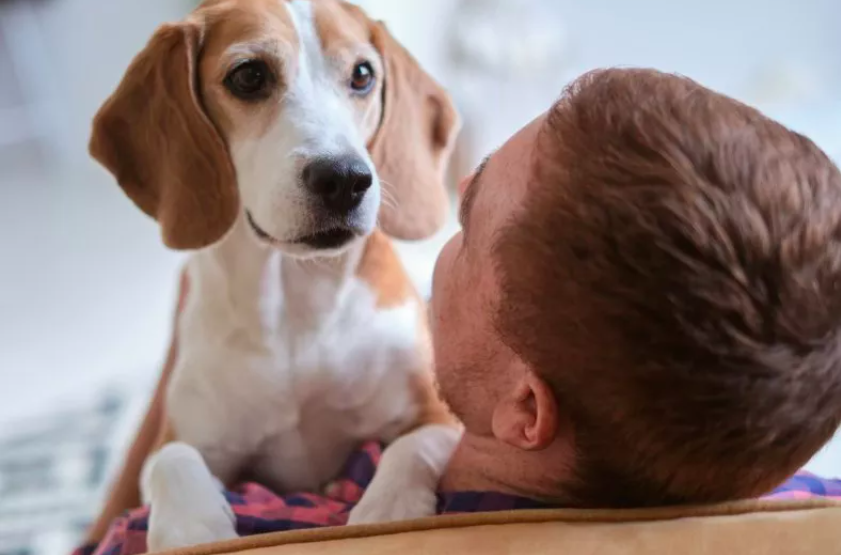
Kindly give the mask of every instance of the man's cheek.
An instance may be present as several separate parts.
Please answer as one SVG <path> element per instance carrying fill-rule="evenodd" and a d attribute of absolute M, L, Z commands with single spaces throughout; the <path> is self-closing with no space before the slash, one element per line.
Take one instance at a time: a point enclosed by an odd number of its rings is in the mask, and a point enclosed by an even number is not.
<path fill-rule="evenodd" d="M 463 179 L 458 183 L 457 190 L 458 196 L 460 201 L 469 185 L 474 179 L 475 173 L 471 173 L 471 174 Z"/>
<path fill-rule="evenodd" d="M 433 302 L 435 302 L 435 296 L 440 297 L 446 294 L 444 290 L 450 277 L 452 256 L 455 240 L 455 236 L 443 247 L 436 262 L 433 273 L 433 281 L 432 285 L 433 297 Z"/>

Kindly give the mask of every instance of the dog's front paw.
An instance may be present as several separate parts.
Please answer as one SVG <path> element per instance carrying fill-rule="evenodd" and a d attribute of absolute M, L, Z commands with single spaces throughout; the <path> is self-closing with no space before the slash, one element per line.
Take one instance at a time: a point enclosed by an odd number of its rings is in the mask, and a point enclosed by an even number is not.
<path fill-rule="evenodd" d="M 350 525 L 373 524 L 416 519 L 435 515 L 437 507 L 437 497 L 434 489 L 424 485 L 407 489 L 392 489 L 388 491 L 379 491 L 369 490 L 350 513 L 348 523 Z"/>
<path fill-rule="evenodd" d="M 350 513 L 348 525 L 369 524 L 416 519 L 435 515 L 437 507 L 436 489 L 440 478 L 461 436 L 460 430 L 445 426 L 429 425 L 400 438 L 385 450 L 374 478 L 359 503 Z"/>
<path fill-rule="evenodd" d="M 144 499 L 151 507 L 147 540 L 148 552 L 158 552 L 227 540 L 236 538 L 235 516 L 223 493 L 222 485 L 211 474 L 199 452 L 195 448 L 183 443 L 173 443 L 166 446 L 148 460 L 144 468 L 141 481 Z"/>
<path fill-rule="evenodd" d="M 203 505 L 188 503 L 165 506 L 158 510 L 153 506 L 151 510 L 147 540 L 148 552 L 154 553 L 238 538 L 235 528 L 234 517 L 223 497 L 220 502 L 214 502 Z"/>

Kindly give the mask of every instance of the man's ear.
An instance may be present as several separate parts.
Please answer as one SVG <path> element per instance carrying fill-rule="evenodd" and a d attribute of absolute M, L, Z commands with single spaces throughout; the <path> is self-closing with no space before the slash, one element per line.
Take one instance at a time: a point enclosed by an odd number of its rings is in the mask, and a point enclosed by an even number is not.
<path fill-rule="evenodd" d="M 176 249 L 193 249 L 205 247 L 219 240 L 233 225 L 240 208 L 234 169 L 225 142 L 205 112 L 198 90 L 197 60 L 204 23 L 190 21 L 161 27 L 131 64 L 118 88 L 96 114 L 89 148 L 92 156 L 113 174 L 125 192 L 139 208 L 159 222 L 165 244 Z"/>
<path fill-rule="evenodd" d="M 538 451 L 548 448 L 559 435 L 559 411 L 556 399 L 549 385 L 528 368 L 522 374 L 515 385 L 497 404 L 493 413 L 492 428 L 496 438 L 518 449 L 529 451 Z"/>

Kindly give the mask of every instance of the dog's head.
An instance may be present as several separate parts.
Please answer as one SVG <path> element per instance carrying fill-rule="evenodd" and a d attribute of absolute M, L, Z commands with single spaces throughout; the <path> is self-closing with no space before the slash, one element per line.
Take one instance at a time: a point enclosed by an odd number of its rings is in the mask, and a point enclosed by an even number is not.
<path fill-rule="evenodd" d="M 334 0 L 208 0 L 183 23 L 161 27 L 131 65 L 118 88 L 96 115 L 90 147 L 92 155 L 113 173 L 131 200 L 160 223 L 165 244 L 177 249 L 203 248 L 218 241 L 243 217 L 258 239 L 295 256 L 338 252 L 356 238 L 366 236 L 379 224 L 385 232 L 399 239 L 421 239 L 439 229 L 448 211 L 443 181 L 444 168 L 459 122 L 449 97 L 379 23 L 370 20 L 358 7 Z"/>

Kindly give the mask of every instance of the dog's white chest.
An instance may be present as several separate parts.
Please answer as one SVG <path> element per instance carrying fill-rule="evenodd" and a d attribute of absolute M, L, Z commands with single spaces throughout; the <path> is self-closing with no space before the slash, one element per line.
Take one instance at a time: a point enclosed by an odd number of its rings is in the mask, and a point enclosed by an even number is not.
<path fill-rule="evenodd" d="M 414 301 L 393 309 L 378 310 L 373 293 L 363 283 L 352 280 L 342 295 L 341 307 L 313 325 L 292 303 L 278 302 L 280 310 L 269 332 L 248 325 L 247 311 L 236 310 L 230 314 L 202 298 L 188 308 L 182 323 L 181 355 L 168 393 L 168 408 L 178 439 L 199 448 L 214 475 L 229 481 L 245 470 L 268 486 L 280 490 L 313 490 L 337 474 L 352 449 L 362 440 L 393 438 L 417 417 L 410 380 L 417 367 L 419 307 Z"/>

